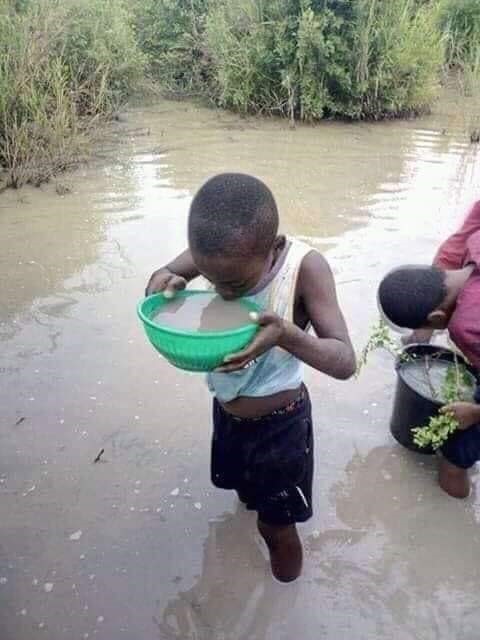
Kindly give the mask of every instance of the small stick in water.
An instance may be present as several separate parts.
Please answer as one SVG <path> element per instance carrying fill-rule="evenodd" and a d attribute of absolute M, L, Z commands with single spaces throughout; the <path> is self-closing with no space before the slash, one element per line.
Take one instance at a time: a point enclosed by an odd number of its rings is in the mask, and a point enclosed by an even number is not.
<path fill-rule="evenodd" d="M 426 379 L 428 386 L 429 386 L 432 397 L 433 400 L 437 399 L 437 393 L 434 387 L 430 378 L 430 359 L 428 355 L 426 355 L 424 360 L 424 364 Z"/>
<path fill-rule="evenodd" d="M 454 359 L 455 371 L 456 393 L 459 399 L 461 395 L 461 387 L 460 370 L 458 358 L 456 351 L 454 351 Z"/>
<path fill-rule="evenodd" d="M 18 426 L 26 420 L 26 418 L 22 416 L 23 417 L 21 417 L 16 421 L 15 426 Z"/>
<path fill-rule="evenodd" d="M 104 448 L 102 448 L 96 457 L 93 462 L 96 463 L 98 463 L 100 460 L 105 451 Z"/>

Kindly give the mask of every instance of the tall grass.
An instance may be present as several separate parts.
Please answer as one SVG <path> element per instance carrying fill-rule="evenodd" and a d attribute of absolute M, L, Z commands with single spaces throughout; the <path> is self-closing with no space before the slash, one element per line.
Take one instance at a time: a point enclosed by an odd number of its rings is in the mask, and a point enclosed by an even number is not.
<path fill-rule="evenodd" d="M 135 27 L 139 46 L 146 55 L 149 70 L 153 77 L 160 80 L 164 88 L 173 93 L 180 92 L 189 94 L 201 91 L 208 83 L 210 64 L 205 45 L 204 36 L 206 16 L 210 0 L 132 0 L 132 7 L 135 17 Z"/>
<path fill-rule="evenodd" d="M 480 91 L 480 0 L 443 0 L 441 4 L 441 28 L 444 35 L 446 47 L 446 62 L 448 67 L 454 67 L 462 73 L 462 83 L 465 93 L 479 97 Z"/>
<path fill-rule="evenodd" d="M 466 84 L 475 84 L 480 67 L 480 0 L 134 0 L 137 32 L 141 47 L 148 54 L 150 71 L 170 92 L 203 93 L 218 104 L 241 112 L 280 113 L 290 118 L 311 120 L 327 117 L 338 117 L 354 119 L 394 117 L 428 110 L 435 99 L 446 57 L 447 65 L 461 65 Z"/>
<path fill-rule="evenodd" d="M 355 92 L 360 103 L 359 117 L 376 117 L 402 115 L 408 113 L 419 113 L 429 109 L 437 93 L 439 85 L 439 73 L 443 60 L 442 36 L 438 29 L 438 10 L 430 3 L 419 7 L 416 0 L 362 0 L 358 4 L 353 49 L 357 61 Z"/>
<path fill-rule="evenodd" d="M 379 118 L 420 112 L 428 109 L 436 94 L 443 53 L 436 9 L 429 3 L 419 6 L 415 0 L 355 0 L 351 2 L 308 0 L 272 0 L 268 3 L 257 0 L 217 0 L 208 14 L 206 25 L 206 44 L 213 63 L 214 92 L 219 104 L 242 111 L 266 112 L 281 112 L 293 119 L 297 117 L 310 120 L 324 117 Z"/>
<path fill-rule="evenodd" d="M 436 95 L 442 66 L 460 68 L 466 92 L 477 94 L 480 90 L 480 0 L 0 0 L 0 180 L 15 187 L 28 182 L 37 184 L 77 161 L 98 121 L 109 116 L 127 97 L 146 70 L 170 92 L 186 94 L 200 93 L 220 105 L 242 112 L 282 114 L 294 120 L 315 120 L 327 117 L 356 119 L 393 117 L 428 110 Z"/>
<path fill-rule="evenodd" d="M 480 43 L 480 0 L 443 0 L 441 4 L 441 27 L 444 34 L 446 45 L 446 64 L 461 66 L 474 64 L 479 55 Z"/>
<path fill-rule="evenodd" d="M 0 162 L 6 185 L 18 187 L 27 182 L 38 184 L 76 162 L 88 138 L 89 132 L 98 119 L 108 116 L 126 96 L 143 70 L 143 57 L 136 44 L 129 14 L 122 0 L 21 0 L 16 2 L 1 0 L 0 5 Z"/>

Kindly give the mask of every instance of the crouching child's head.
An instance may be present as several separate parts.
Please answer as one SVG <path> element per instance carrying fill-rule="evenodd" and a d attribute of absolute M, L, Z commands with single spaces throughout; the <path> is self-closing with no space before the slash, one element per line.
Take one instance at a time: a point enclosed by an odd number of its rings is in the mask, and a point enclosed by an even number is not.
<path fill-rule="evenodd" d="M 380 283 L 378 291 L 378 300 L 381 311 L 388 321 L 398 328 L 443 330 L 447 328 L 453 309 L 448 293 L 446 272 L 434 266 L 404 266 L 391 271 Z"/>

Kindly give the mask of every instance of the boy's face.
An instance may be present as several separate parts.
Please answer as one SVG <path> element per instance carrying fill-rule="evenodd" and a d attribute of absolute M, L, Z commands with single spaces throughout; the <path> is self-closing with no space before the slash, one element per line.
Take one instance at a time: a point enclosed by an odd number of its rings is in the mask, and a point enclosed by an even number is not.
<path fill-rule="evenodd" d="M 258 283 L 263 275 L 267 259 L 263 256 L 228 257 L 223 255 L 213 256 L 207 256 L 192 251 L 192 256 L 195 264 L 201 275 L 213 284 L 218 294 L 223 298 L 227 300 L 232 300 L 241 297 L 254 288 Z"/>

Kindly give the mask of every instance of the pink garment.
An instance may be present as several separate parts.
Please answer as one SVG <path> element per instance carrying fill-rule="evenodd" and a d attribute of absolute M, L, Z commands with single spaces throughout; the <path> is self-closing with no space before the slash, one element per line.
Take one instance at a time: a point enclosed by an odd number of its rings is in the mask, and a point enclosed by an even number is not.
<path fill-rule="evenodd" d="M 468 240 L 472 234 L 480 230 L 480 200 L 473 205 L 460 229 L 446 240 L 440 247 L 434 259 L 433 264 L 444 269 L 460 269 L 464 265 L 466 256 L 466 245 Z"/>
<path fill-rule="evenodd" d="M 460 267 L 470 264 L 475 265 L 475 269 L 465 285 L 457 299 L 456 308 L 449 323 L 448 327 L 451 338 L 476 369 L 480 372 L 480 230 L 472 232 L 466 241 L 463 259 Z M 480 213 L 480 206 L 477 207 Z"/>

